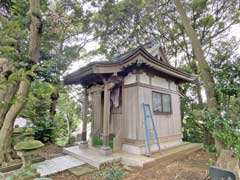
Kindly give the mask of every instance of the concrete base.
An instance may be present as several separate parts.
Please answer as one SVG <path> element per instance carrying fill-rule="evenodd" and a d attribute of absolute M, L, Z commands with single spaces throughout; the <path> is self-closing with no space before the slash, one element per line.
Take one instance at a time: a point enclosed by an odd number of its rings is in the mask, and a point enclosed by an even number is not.
<path fill-rule="evenodd" d="M 81 149 L 85 149 L 88 148 L 88 142 L 86 141 L 81 141 L 79 144 L 79 148 Z"/>
<path fill-rule="evenodd" d="M 102 165 L 103 167 L 105 163 L 106 163 L 118 161 L 120 162 L 121 158 L 118 156 L 113 154 L 108 156 L 103 156 L 100 152 L 99 153 L 100 149 L 94 148 L 92 147 L 84 149 L 80 149 L 78 146 L 74 146 L 72 147 L 64 148 L 63 151 L 63 153 L 67 154 L 80 160 L 91 165 L 92 166 L 98 168 L 96 169 L 101 169 Z"/>
<path fill-rule="evenodd" d="M 118 153 L 121 158 L 121 163 L 125 165 L 131 166 L 144 168 L 145 167 L 151 167 L 151 164 L 159 160 L 161 160 L 159 162 L 163 163 L 163 162 L 176 157 L 180 159 L 183 157 L 188 155 L 193 152 L 200 150 L 202 146 L 201 144 L 184 142 L 181 145 L 166 149 L 166 150 L 161 151 L 161 153 L 154 153 L 149 157 L 141 155 L 127 153 L 125 152 Z"/>
<path fill-rule="evenodd" d="M 147 166 L 157 160 L 162 159 L 169 159 L 166 157 L 176 156 L 176 154 L 181 158 L 184 154 L 186 155 L 198 150 L 201 149 L 201 144 L 187 143 L 182 143 L 182 145 L 162 151 L 162 153 L 156 153 L 151 155 L 153 156 L 149 157 L 148 157 L 141 155 L 132 154 L 124 152 L 113 153 L 113 154 L 108 156 L 104 156 L 99 153 L 99 149 L 93 148 L 83 149 L 79 149 L 78 146 L 68 147 L 69 148 L 64 148 L 63 152 L 82 161 L 91 165 L 97 168 L 98 169 L 102 169 L 100 168 L 105 166 L 103 165 L 110 162 L 120 162 L 125 165 L 137 167 L 141 167 L 142 168 Z"/>
<path fill-rule="evenodd" d="M 107 156 L 112 155 L 112 149 L 109 147 L 101 147 L 100 152 L 101 155 Z"/>
<path fill-rule="evenodd" d="M 125 153 L 126 152 L 134 154 L 143 155 L 141 154 L 146 154 L 147 150 L 145 145 L 140 146 L 129 144 L 124 144 L 122 145 L 122 149 Z M 181 139 L 179 140 L 178 140 L 167 142 L 160 142 L 160 150 L 164 150 L 172 147 L 178 146 L 184 144 Z M 152 144 L 151 147 L 151 151 L 152 153 L 160 151 L 158 149 L 158 148 L 157 144 Z"/>

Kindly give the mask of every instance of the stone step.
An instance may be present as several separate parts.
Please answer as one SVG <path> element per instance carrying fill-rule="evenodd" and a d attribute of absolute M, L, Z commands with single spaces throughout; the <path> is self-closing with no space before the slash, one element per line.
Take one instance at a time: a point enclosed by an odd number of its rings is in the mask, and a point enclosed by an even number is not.
<path fill-rule="evenodd" d="M 41 177 L 42 177 L 53 174 L 75 167 L 85 164 L 84 162 L 80 160 L 75 158 L 68 155 L 64 156 L 58 157 L 38 163 L 32 165 L 36 168 L 37 168 L 37 172 L 40 173 Z"/>
<path fill-rule="evenodd" d="M 107 163 L 111 162 L 120 161 L 121 159 L 122 158 L 116 155 L 103 156 L 102 153 L 101 155 L 98 149 L 91 148 L 81 149 L 80 150 L 79 146 L 74 146 L 72 147 L 65 148 L 63 149 L 63 153 L 64 153 L 71 156 L 76 158 L 82 161 L 91 165 L 92 166 L 98 168 L 96 169 L 101 169 L 101 165 L 102 166 Z"/>
<path fill-rule="evenodd" d="M 160 155 L 160 153 L 153 154 L 151 157 L 155 159 L 154 163 L 157 163 L 155 162 L 162 164 L 163 166 L 170 162 L 171 162 L 183 159 L 185 158 L 192 153 L 197 151 L 201 149 L 202 149 L 202 144 L 198 143 L 187 143 L 189 144 L 182 145 L 178 147 L 177 147 L 162 151 Z M 144 163 L 143 168 L 151 166 L 153 162 L 146 162 L 148 163 Z"/>
<path fill-rule="evenodd" d="M 147 167 L 151 165 L 157 161 L 158 162 L 163 163 L 172 160 L 177 160 L 187 156 L 193 152 L 197 151 L 197 150 L 201 149 L 202 145 L 201 144 L 191 143 L 185 143 L 185 144 L 161 151 L 161 153 L 156 153 L 151 155 L 151 157 L 147 157 L 143 155 L 129 154 L 131 153 L 121 152 L 115 153 L 112 155 L 108 156 L 104 156 L 100 153 L 99 149 L 93 148 L 79 149 L 79 146 L 75 146 L 67 148 L 64 148 L 63 152 L 88 164 L 101 170 L 101 166 L 105 164 L 106 163 L 111 162 L 118 161 L 125 165 L 143 168 Z"/>
<path fill-rule="evenodd" d="M 131 154 L 123 152 L 121 154 L 121 163 L 128 166 L 142 168 L 144 167 L 144 164 L 147 164 L 155 161 L 155 159 L 150 157 L 148 157 L 141 155 Z"/>

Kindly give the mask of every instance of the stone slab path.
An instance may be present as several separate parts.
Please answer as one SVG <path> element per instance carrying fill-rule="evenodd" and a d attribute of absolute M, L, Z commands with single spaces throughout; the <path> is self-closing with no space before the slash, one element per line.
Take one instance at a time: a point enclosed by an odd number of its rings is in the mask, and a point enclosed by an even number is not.
<path fill-rule="evenodd" d="M 80 160 L 75 158 L 68 155 L 64 156 L 59 157 L 44 161 L 44 162 L 34 164 L 33 166 L 36 167 L 38 172 L 40 173 L 41 177 L 42 177 L 53 174 L 59 172 L 75 167 L 85 164 L 84 162 Z"/>

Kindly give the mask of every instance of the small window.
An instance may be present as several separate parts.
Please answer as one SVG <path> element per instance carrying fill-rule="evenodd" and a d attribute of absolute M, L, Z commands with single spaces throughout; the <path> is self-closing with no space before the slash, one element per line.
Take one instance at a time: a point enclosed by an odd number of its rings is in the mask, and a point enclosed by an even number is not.
<path fill-rule="evenodd" d="M 156 113 L 166 113 L 170 114 L 172 112 L 171 107 L 171 98 L 170 94 L 166 94 L 157 92 L 153 92 L 152 95 L 152 99 L 153 105 L 152 103 L 153 108 L 153 112 Z"/>

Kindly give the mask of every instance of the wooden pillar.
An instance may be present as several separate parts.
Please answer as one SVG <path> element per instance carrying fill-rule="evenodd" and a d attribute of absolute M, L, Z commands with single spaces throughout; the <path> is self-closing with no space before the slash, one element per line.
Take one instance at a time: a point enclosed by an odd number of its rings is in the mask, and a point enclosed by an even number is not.
<path fill-rule="evenodd" d="M 104 104 L 103 121 L 103 146 L 101 148 L 101 153 L 104 155 L 110 155 L 112 153 L 112 149 L 109 146 L 109 135 L 110 117 L 110 91 L 114 85 L 113 83 L 105 82 L 104 87 Z"/>
<path fill-rule="evenodd" d="M 92 137 L 96 136 L 97 137 L 99 138 L 100 137 L 100 133 L 102 133 L 101 128 L 102 111 L 102 104 L 101 95 L 102 91 L 101 90 L 103 89 L 99 89 L 91 93 L 91 95 L 93 103 L 93 122 L 92 133 Z"/>
<path fill-rule="evenodd" d="M 88 147 L 87 140 L 87 122 L 88 106 L 89 102 L 88 101 L 88 93 L 86 87 L 84 90 L 84 96 L 83 111 L 83 116 L 82 131 L 82 139 L 79 146 L 80 148 L 84 148 Z"/>

